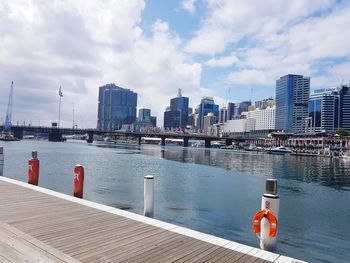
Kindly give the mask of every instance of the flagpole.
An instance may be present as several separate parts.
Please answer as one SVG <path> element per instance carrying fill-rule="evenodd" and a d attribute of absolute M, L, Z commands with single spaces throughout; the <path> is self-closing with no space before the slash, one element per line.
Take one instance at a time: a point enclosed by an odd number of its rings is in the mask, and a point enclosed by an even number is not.
<path fill-rule="evenodd" d="M 60 126 L 60 118 L 61 104 L 61 96 L 59 96 L 59 109 L 58 122 L 58 129 Z"/>
<path fill-rule="evenodd" d="M 59 91 L 58 95 L 59 93 L 59 107 L 58 122 L 58 129 L 60 126 L 60 119 L 61 105 L 61 99 L 63 95 L 61 90 L 61 86 L 60 85 Z"/>

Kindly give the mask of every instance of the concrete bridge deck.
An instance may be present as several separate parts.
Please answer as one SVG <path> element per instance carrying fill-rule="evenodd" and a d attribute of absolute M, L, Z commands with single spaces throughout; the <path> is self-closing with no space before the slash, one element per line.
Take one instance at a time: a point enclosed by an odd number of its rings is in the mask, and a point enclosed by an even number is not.
<path fill-rule="evenodd" d="M 235 262 L 260 263 L 265 262 L 290 263 L 302 262 L 297 260 L 202 233 L 125 211 L 69 196 L 46 189 L 0 176 L 0 262 L 163 262 Z"/>

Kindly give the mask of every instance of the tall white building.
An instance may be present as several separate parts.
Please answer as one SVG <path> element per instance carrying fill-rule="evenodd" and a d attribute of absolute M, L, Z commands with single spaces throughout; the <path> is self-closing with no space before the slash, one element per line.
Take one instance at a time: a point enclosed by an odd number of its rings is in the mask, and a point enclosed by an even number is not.
<path fill-rule="evenodd" d="M 237 119 L 235 120 L 229 120 L 225 123 L 223 128 L 223 132 L 227 133 L 234 132 L 247 132 L 247 119 Z"/>
<path fill-rule="evenodd" d="M 268 107 L 265 109 L 260 109 L 258 108 L 252 111 L 247 112 L 243 112 L 242 115 L 246 117 L 243 119 L 231 120 L 224 124 L 223 132 L 249 132 L 255 130 L 262 130 L 275 129 L 275 117 L 276 107 L 274 106 L 272 107 Z"/>
<path fill-rule="evenodd" d="M 266 109 L 260 109 L 258 108 L 253 111 L 251 111 L 244 114 L 246 115 L 248 120 L 250 119 L 254 119 L 254 123 L 253 127 L 250 127 L 250 130 L 262 130 L 275 129 L 275 117 L 276 107 L 275 106 L 271 107 L 267 107 Z"/>

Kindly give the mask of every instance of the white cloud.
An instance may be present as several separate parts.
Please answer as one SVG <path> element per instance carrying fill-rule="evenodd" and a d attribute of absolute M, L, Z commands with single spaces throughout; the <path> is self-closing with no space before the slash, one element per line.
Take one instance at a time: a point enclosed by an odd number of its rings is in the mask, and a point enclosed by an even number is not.
<path fill-rule="evenodd" d="M 181 8 L 186 11 L 190 13 L 190 14 L 194 14 L 196 10 L 196 6 L 195 5 L 197 0 L 182 0 L 181 4 Z"/>
<path fill-rule="evenodd" d="M 177 94 L 177 89 L 182 88 L 184 95 L 199 94 L 203 93 L 200 87 L 201 65 L 191 60 L 181 49 L 181 39 L 169 30 L 169 24 L 158 19 L 153 25 L 151 35 L 146 35 L 140 27 L 142 10 L 146 7 L 144 1 L 139 0 L 107 1 L 40 1 L 18 0 L 16 1 L 0 1 L 0 90 L 2 95 L 0 99 L 0 111 L 3 119 L 5 113 L 11 79 L 15 82 L 13 117 L 15 121 L 45 125 L 49 125 L 51 121 L 56 121 L 58 117 L 58 88 L 61 84 L 63 93 L 61 118 L 63 126 L 72 126 L 72 110 L 74 102 L 76 120 L 81 127 L 96 127 L 98 86 L 113 82 L 138 93 L 138 107 L 147 107 L 152 109 L 152 114 L 158 115 L 158 124 L 162 126 L 162 117 L 164 109 L 169 103 L 169 99 Z"/>
<path fill-rule="evenodd" d="M 208 66 L 209 67 L 228 67 L 233 65 L 239 61 L 239 60 L 236 55 L 232 53 L 229 56 L 217 58 L 213 58 L 205 62 L 204 65 Z"/>
<path fill-rule="evenodd" d="M 14 106 L 14 120 L 45 124 L 58 119 L 58 86 L 62 86 L 64 97 L 62 101 L 62 117 L 64 126 L 71 126 L 73 102 L 75 106 L 76 119 L 81 127 L 96 127 L 98 86 L 111 82 L 139 93 L 138 106 L 152 108 L 152 113 L 158 116 L 158 124 L 162 125 L 163 112 L 171 97 L 176 96 L 178 87 L 183 90 L 183 95 L 190 97 L 191 106 L 197 105 L 203 95 L 214 96 L 224 93 L 225 87 L 233 85 L 239 87 L 274 86 L 276 78 L 289 73 L 310 75 L 312 85 L 329 85 L 335 82 L 335 77 L 326 69 L 334 65 L 334 69 L 348 82 L 348 63 L 350 55 L 350 26 L 350 4 L 333 0 L 278 1 L 274 0 L 255 1 L 251 0 L 207 0 L 207 12 L 201 14 L 195 9 L 197 1 L 189 1 L 187 11 L 194 10 L 201 19 L 200 26 L 191 39 L 184 39 L 174 31 L 166 21 L 157 19 L 152 25 L 142 22 L 142 13 L 145 7 L 144 0 L 96 1 L 73 0 L 57 1 L 8 0 L 0 2 L 0 113 L 4 119 L 11 80 L 15 81 Z M 204 83 L 206 88 L 201 87 L 202 66 L 196 58 L 206 59 L 203 65 L 219 74 L 208 83 Z M 232 65 L 231 71 L 225 76 L 220 69 Z M 143 27 L 150 28 L 151 32 L 143 31 Z"/>
<path fill-rule="evenodd" d="M 235 53 L 239 60 L 235 64 L 235 68 L 226 76 L 222 76 L 221 85 L 228 85 L 274 87 L 276 79 L 285 74 L 302 74 L 311 77 L 311 85 L 332 85 L 334 78 L 329 74 L 322 72 L 333 64 L 340 63 L 335 59 L 344 59 L 350 55 L 350 40 L 348 36 L 350 32 L 350 6 L 347 2 L 337 3 L 331 0 L 311 1 L 291 1 L 287 3 L 273 0 L 251 1 L 208 0 L 209 16 L 203 20 L 202 25 L 191 40 L 187 42 L 186 51 L 189 52 L 211 56 L 222 53 L 237 47 Z M 210 58 L 207 63 L 219 62 L 214 58 Z M 321 78 L 320 74 L 327 74 Z"/>
<path fill-rule="evenodd" d="M 234 1 L 228 0 L 207 0 L 209 16 L 202 22 L 202 25 L 196 33 L 195 37 L 188 42 L 186 49 L 188 52 L 212 55 L 223 52 L 228 45 L 237 43 L 244 37 L 256 35 L 262 38 L 272 33 L 276 33 L 285 27 L 297 22 L 301 19 L 306 17 L 316 12 L 320 12 L 334 4 L 335 0 L 321 0 L 317 1 L 311 0 L 300 1 L 296 0 L 286 2 L 277 0 L 264 0 L 260 1 L 250 0 L 238 0 Z"/>

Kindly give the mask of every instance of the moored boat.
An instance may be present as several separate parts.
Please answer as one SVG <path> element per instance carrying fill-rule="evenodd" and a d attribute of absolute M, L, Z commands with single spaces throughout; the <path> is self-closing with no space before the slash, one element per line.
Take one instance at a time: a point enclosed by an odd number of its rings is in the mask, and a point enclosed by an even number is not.
<path fill-rule="evenodd" d="M 20 140 L 16 138 L 11 134 L 6 132 L 2 132 L 1 134 L 0 132 L 0 141 L 17 141 Z"/>
<path fill-rule="evenodd" d="M 267 149 L 266 152 L 272 154 L 284 154 L 293 152 L 290 150 L 292 149 L 287 148 L 289 147 L 282 146 L 278 146 L 280 147 L 270 148 L 272 149 Z"/>

